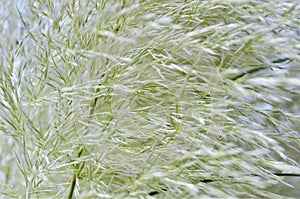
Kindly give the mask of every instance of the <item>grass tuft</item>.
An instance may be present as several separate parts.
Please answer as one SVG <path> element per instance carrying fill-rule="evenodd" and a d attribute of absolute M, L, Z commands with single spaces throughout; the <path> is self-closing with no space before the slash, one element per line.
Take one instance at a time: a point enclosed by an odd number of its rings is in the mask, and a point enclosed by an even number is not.
<path fill-rule="evenodd" d="M 300 51 L 299 47 L 300 5 L 296 0 L 252 1 L 221 0 L 185 1 L 124 0 L 120 1 L 71 0 L 23 1 L 0 1 L 0 135 L 1 143 L 0 150 L 0 198 L 208 198 L 271 198 L 300 197 L 300 192 L 294 188 L 299 184 L 299 96 L 300 86 L 299 75 Z"/>

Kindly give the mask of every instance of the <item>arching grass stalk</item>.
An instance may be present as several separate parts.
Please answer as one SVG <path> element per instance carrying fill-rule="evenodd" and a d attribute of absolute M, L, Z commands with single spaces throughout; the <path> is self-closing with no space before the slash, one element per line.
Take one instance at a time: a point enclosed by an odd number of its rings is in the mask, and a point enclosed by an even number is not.
<path fill-rule="evenodd" d="M 73 197 L 74 192 L 77 180 L 81 172 L 85 165 L 84 161 L 83 163 L 78 163 L 74 165 L 74 170 L 73 175 L 71 179 L 71 182 L 67 198 L 70 199 L 74 198 Z M 93 114 L 98 100 L 98 97 L 96 97 L 92 100 L 91 104 L 90 117 Z M 80 146 L 77 155 L 78 160 L 82 155 L 84 150 L 84 146 Z M 100 88 L 97 88 L 96 91 L 97 94 L 100 90 Z"/>
<path fill-rule="evenodd" d="M 84 163 L 80 164 L 82 163 L 79 163 L 75 164 L 74 168 L 74 172 L 72 177 L 70 186 L 69 191 L 67 198 L 69 199 L 73 198 L 73 194 L 75 189 L 77 179 L 80 174 L 81 170 L 83 169 L 85 164 Z M 80 158 L 83 152 L 84 148 L 83 145 L 79 150 L 77 157 L 78 158 Z"/>

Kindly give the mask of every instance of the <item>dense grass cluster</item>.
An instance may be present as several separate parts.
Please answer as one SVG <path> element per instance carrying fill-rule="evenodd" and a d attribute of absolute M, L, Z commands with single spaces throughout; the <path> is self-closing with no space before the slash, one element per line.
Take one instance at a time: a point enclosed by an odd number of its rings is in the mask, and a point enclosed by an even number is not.
<path fill-rule="evenodd" d="M 239 198 L 278 198 L 287 194 L 271 186 L 277 183 L 287 187 L 297 185 L 285 183 L 284 174 L 299 175 L 300 171 L 298 153 L 300 149 L 299 133 L 300 51 L 300 5 L 297 0 L 252 1 L 224 0 L 164 0 L 160 1 L 150 0 L 64 0 L 30 1 L 2 1 L 0 3 L 0 141 L 0 198 L 214 198 L 234 197 Z M 295 191 L 289 191 L 290 196 L 300 195 Z"/>

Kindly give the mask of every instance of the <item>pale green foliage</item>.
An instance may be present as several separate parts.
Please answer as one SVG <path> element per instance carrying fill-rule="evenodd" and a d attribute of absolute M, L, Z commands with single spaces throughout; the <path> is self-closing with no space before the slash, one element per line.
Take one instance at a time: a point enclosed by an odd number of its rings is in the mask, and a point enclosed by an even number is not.
<path fill-rule="evenodd" d="M 12 1 L 0 1 L 3 16 L 0 20 L 1 81 L 0 86 L 0 128 L 1 132 L 0 187 L 2 197 L 33 198 L 66 198 L 72 191 L 71 185 L 72 178 L 77 177 L 73 196 L 77 198 L 222 198 L 231 197 L 268 198 L 281 197 L 268 188 L 273 184 L 284 183 L 284 179 L 274 173 L 300 173 L 299 158 L 295 154 L 299 149 L 299 102 L 300 81 L 299 77 L 300 5 L 296 1 L 242 1 L 226 0 L 180 1 L 129 0 L 117 1 L 88 0 L 38 1 L 29 0 L 22 4 Z"/>

